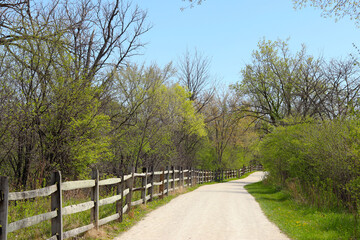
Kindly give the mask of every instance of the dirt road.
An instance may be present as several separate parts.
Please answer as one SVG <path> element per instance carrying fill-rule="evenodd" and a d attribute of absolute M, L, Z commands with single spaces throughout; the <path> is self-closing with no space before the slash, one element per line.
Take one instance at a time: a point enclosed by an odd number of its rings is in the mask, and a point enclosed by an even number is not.
<path fill-rule="evenodd" d="M 244 179 L 223 183 L 203 186 L 194 191 L 181 195 L 174 199 L 169 203 L 151 212 L 141 221 L 129 230 L 118 237 L 114 240 L 185 240 L 189 239 L 198 240 L 238 240 L 242 239 L 247 240 L 257 239 L 262 240 L 277 240 L 288 239 L 276 226 L 269 221 L 262 212 L 258 204 L 251 195 L 247 193 L 243 186 L 249 183 L 260 181 L 265 173 L 257 172 Z"/>

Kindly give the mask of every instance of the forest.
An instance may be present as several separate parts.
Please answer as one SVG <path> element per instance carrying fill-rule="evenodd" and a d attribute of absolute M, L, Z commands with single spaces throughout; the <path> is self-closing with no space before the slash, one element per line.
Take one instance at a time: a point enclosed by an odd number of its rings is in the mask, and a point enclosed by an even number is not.
<path fill-rule="evenodd" d="M 37 184 L 44 185 L 53 170 L 61 170 L 64 178 L 70 180 L 88 178 L 91 168 L 98 168 L 101 173 L 118 176 L 132 166 L 137 168 L 153 166 L 157 168 L 168 166 L 196 167 L 209 170 L 239 168 L 250 161 L 250 145 L 256 138 L 256 132 L 252 130 L 254 118 L 240 111 L 238 97 L 229 91 L 220 92 L 215 90 L 209 71 L 211 61 L 207 56 L 197 51 L 186 51 L 178 61 L 161 67 L 156 64 L 135 64 L 130 58 L 140 53 L 145 46 L 140 37 L 152 29 L 147 19 L 147 12 L 134 5 L 121 1 L 19 1 L 7 0 L 0 3 L 0 63 L 0 175 L 8 176 L 14 189 L 32 189 Z"/>
<path fill-rule="evenodd" d="M 296 52 L 291 51 L 287 40 L 273 40 L 261 39 L 252 54 L 252 59 L 241 71 L 241 81 L 220 91 L 210 73 L 211 59 L 197 50 L 186 51 L 178 61 L 161 67 L 156 64 L 139 64 L 131 61 L 146 45 L 140 39 L 153 27 L 148 23 L 147 12 L 139 7 L 123 1 L 76 1 L 72 0 L 44 2 L 38 1 L 4 0 L 0 4 L 0 175 L 9 176 L 13 189 L 28 189 L 45 183 L 51 171 L 61 170 L 64 178 L 68 180 L 87 178 L 91 168 L 97 168 L 100 172 L 118 176 L 130 167 L 150 167 L 179 166 L 213 170 L 239 168 L 250 163 L 262 163 L 269 174 L 269 181 L 286 188 L 300 200 L 321 206 L 343 205 L 356 212 L 360 203 L 360 153 L 359 72 L 358 51 L 355 44 L 353 54 L 342 59 L 326 59 L 308 54 L 304 45 Z M 358 22 L 358 5 L 344 0 L 344 8 L 314 1 L 328 14 L 340 17 L 348 15 Z M 298 8 L 306 5 L 308 1 L 293 1 Z"/>

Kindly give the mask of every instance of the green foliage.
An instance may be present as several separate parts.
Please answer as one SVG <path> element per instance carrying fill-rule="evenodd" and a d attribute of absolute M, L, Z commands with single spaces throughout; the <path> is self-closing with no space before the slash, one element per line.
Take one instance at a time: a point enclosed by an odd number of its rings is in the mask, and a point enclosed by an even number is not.
<path fill-rule="evenodd" d="M 81 118 L 76 120 L 74 119 L 70 124 L 70 128 L 73 133 L 78 137 L 73 140 L 70 144 L 71 150 L 71 155 L 73 160 L 70 164 L 77 170 L 75 170 L 79 178 L 86 178 L 89 171 L 92 166 L 101 161 L 111 161 L 112 155 L 110 148 L 110 142 L 111 138 L 108 136 L 108 132 L 111 130 L 109 116 L 102 114 L 98 115 L 94 115 L 89 112 Z M 84 129 L 88 129 L 87 131 Z"/>
<path fill-rule="evenodd" d="M 274 186 L 260 182 L 252 184 L 246 185 L 245 188 L 248 192 L 254 196 L 256 200 L 260 205 L 266 216 L 272 221 L 286 234 L 292 239 L 304 239 L 313 240 L 317 239 L 321 240 L 328 239 L 357 239 L 356 232 L 359 232 L 360 227 L 352 216 L 352 215 L 339 209 L 334 210 L 313 208 L 313 206 L 302 204 L 292 199 L 288 193 Z"/>
<path fill-rule="evenodd" d="M 116 114 L 112 121 L 112 125 L 114 129 L 113 148 L 116 149 L 115 154 L 115 161 L 125 163 L 125 165 L 153 165 L 154 163 L 167 164 L 175 164 L 174 159 L 180 158 L 181 147 L 185 138 L 203 138 L 206 134 L 203 116 L 195 111 L 193 102 L 189 100 L 190 93 L 178 84 L 169 85 L 165 82 L 172 76 L 173 72 L 171 64 L 160 70 L 156 65 L 146 67 L 139 67 L 135 65 L 129 65 L 125 70 L 120 72 L 116 75 L 117 87 L 115 92 L 118 102 L 112 107 L 111 111 Z"/>
<path fill-rule="evenodd" d="M 359 132 L 359 117 L 354 118 L 322 122 L 315 121 L 291 126 L 282 127 L 278 127 L 270 134 L 265 137 L 260 146 L 260 152 L 264 166 L 270 173 L 269 177 L 274 183 L 282 185 L 291 191 L 294 197 L 301 201 L 305 201 L 320 207 L 337 207 L 340 205 L 345 206 L 355 214 L 357 214 L 359 201 L 358 186 L 360 173 L 359 168 L 359 148 L 360 144 L 358 136 Z"/>

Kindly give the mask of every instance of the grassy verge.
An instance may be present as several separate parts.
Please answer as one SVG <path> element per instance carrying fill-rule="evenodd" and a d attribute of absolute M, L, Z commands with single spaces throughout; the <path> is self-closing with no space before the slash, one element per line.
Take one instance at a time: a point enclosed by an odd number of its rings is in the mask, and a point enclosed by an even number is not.
<path fill-rule="evenodd" d="M 266 185 L 262 182 L 246 185 L 245 187 L 251 195 L 252 194 L 259 203 L 266 216 L 273 222 L 286 234 L 292 239 L 324 240 L 327 239 L 331 240 L 338 239 L 360 239 L 355 237 L 355 227 L 358 233 L 360 230 L 359 224 L 356 226 L 355 221 L 352 215 L 342 210 L 333 211 L 327 210 L 320 210 L 314 207 L 302 204 L 299 204 L 292 200 L 288 194 L 274 187 Z"/>

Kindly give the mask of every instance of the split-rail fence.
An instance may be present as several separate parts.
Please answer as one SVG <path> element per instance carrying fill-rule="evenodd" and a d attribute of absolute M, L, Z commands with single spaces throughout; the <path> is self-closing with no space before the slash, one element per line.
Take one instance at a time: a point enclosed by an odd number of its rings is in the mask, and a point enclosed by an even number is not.
<path fill-rule="evenodd" d="M 259 170 L 258 167 L 246 167 L 237 170 L 210 171 L 169 167 L 160 171 L 144 168 L 142 173 L 137 173 L 133 167 L 131 173 L 117 178 L 110 178 L 99 181 L 99 172 L 96 170 L 92 171 L 92 180 L 83 180 L 62 182 L 60 170 L 53 172 L 51 178 L 50 186 L 43 188 L 34 190 L 19 192 L 9 192 L 9 186 L 8 177 L 0 177 L 0 240 L 7 240 L 7 234 L 40 223 L 44 221 L 51 220 L 51 237 L 47 240 L 60 240 L 70 238 L 105 224 L 111 221 L 117 220 L 121 222 L 123 218 L 123 214 L 128 213 L 132 207 L 141 204 L 145 204 L 157 197 L 161 198 L 178 189 L 221 179 L 226 179 L 239 177 L 248 172 L 255 170 Z M 14 222 L 8 223 L 8 211 L 9 201 L 14 201 L 30 199 L 51 196 L 51 211 L 46 213 L 37 215 L 23 219 Z M 67 231 L 63 232 L 63 216 L 81 212 L 87 210 L 91 210 L 91 224 L 80 227 Z M 91 188 L 91 201 L 63 207 L 62 200 L 64 191 L 75 190 L 85 188 Z M 116 214 L 99 219 L 99 208 L 105 205 L 112 204 L 116 203 Z M 117 195 L 100 199 L 99 189 L 104 186 L 115 186 L 117 190 Z M 135 191 L 141 191 L 141 198 L 135 201 L 132 196 Z"/>

